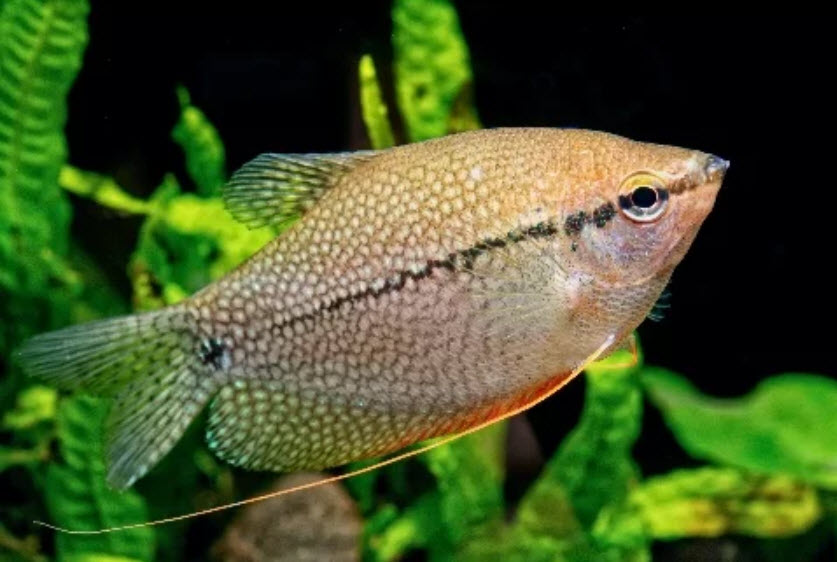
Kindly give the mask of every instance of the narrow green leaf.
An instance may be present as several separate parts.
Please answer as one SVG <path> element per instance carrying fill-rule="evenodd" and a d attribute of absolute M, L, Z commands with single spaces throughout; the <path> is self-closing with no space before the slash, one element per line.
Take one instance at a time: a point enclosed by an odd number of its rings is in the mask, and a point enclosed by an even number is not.
<path fill-rule="evenodd" d="M 363 119 L 373 148 L 378 149 L 388 148 L 395 144 L 394 137 L 388 115 L 388 110 L 382 96 L 373 60 L 370 55 L 365 55 L 360 59 L 359 69 L 360 99 Z"/>
<path fill-rule="evenodd" d="M 110 555 L 105 553 L 98 553 L 92 552 L 90 553 L 81 553 L 72 555 L 65 558 L 63 562 L 141 562 L 139 560 L 127 557 Z"/>
<path fill-rule="evenodd" d="M 448 131 L 450 115 L 456 99 L 472 80 L 468 49 L 461 31 L 457 14 L 453 5 L 447 0 L 395 0 L 392 11 L 393 27 L 393 47 L 395 58 L 396 93 L 400 109 L 410 141 L 420 141 L 445 135 Z"/>
<path fill-rule="evenodd" d="M 46 461 L 48 457 L 48 451 L 44 448 L 40 447 L 32 448 L 17 448 L 0 445 L 0 472 L 15 466 L 23 466 L 30 467 Z"/>
<path fill-rule="evenodd" d="M 769 474 L 783 474 L 829 489 L 837 488 L 837 381 L 813 375 L 787 374 L 767 379 L 750 394 L 742 398 L 718 399 L 702 395 L 684 378 L 659 368 L 649 368 L 642 374 L 643 382 L 651 399 L 662 412 L 681 445 L 694 457 Z"/>
<path fill-rule="evenodd" d="M 203 112 L 191 103 L 188 91 L 182 86 L 177 89 L 181 107 L 181 115 L 172 132 L 172 137 L 183 150 L 186 158 L 186 168 L 191 178 L 197 186 L 199 194 L 205 196 L 217 196 L 226 179 L 224 146 L 216 129 Z"/>
<path fill-rule="evenodd" d="M 91 172 L 78 169 L 71 166 L 64 166 L 61 170 L 59 178 L 59 184 L 65 190 L 80 196 L 91 199 L 101 205 L 117 211 L 132 214 L 147 214 L 152 211 L 152 206 L 149 202 L 133 197 L 127 193 L 111 178 Z"/>

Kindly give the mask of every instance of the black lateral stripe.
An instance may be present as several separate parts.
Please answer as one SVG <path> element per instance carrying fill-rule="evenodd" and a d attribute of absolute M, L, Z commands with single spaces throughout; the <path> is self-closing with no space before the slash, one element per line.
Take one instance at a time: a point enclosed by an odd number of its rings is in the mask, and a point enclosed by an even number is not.
<path fill-rule="evenodd" d="M 564 230 L 565 234 L 571 237 L 579 235 L 586 225 L 592 224 L 599 228 L 603 228 L 616 216 L 616 208 L 612 202 L 607 202 L 594 209 L 592 214 L 582 210 L 568 215 L 564 222 Z M 622 205 L 622 196 L 619 197 L 620 205 Z"/>
<path fill-rule="evenodd" d="M 427 261 L 425 265 L 417 271 L 409 270 L 402 270 L 387 278 L 383 285 L 377 288 L 370 287 L 357 293 L 337 298 L 313 311 L 290 319 L 276 327 L 280 328 L 299 322 L 316 318 L 319 314 L 336 310 L 345 304 L 368 298 L 377 298 L 385 294 L 399 291 L 404 287 L 408 280 L 418 281 L 428 278 L 435 270 L 457 271 L 466 271 L 473 267 L 476 258 L 493 250 L 526 240 L 547 239 L 559 233 L 559 228 L 550 222 L 541 222 L 528 228 L 512 230 L 503 237 L 493 238 L 487 238 L 467 248 L 448 254 L 447 258 L 443 260 L 432 259 Z"/>

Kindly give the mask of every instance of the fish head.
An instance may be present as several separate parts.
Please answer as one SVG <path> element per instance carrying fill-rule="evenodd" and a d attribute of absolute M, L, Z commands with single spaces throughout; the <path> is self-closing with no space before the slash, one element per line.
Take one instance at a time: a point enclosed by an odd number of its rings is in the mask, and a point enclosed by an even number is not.
<path fill-rule="evenodd" d="M 687 252 L 701 225 L 712 209 L 729 163 L 718 156 L 698 151 L 670 146 L 636 142 L 610 135 L 597 139 L 599 149 L 590 164 L 582 169 L 589 177 L 578 180 L 582 187 L 576 191 L 575 203 L 582 211 L 565 215 L 565 230 L 573 239 L 572 249 L 573 260 L 603 284 L 618 286 L 638 286 L 655 279 L 666 283 L 673 270 Z"/>

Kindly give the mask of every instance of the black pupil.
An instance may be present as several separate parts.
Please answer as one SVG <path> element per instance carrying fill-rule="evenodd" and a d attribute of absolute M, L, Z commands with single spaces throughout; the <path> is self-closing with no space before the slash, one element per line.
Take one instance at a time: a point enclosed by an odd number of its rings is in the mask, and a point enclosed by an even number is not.
<path fill-rule="evenodd" d="M 631 201 L 634 206 L 645 209 L 649 208 L 656 204 L 658 197 L 655 189 L 647 186 L 638 186 L 631 194 Z"/>

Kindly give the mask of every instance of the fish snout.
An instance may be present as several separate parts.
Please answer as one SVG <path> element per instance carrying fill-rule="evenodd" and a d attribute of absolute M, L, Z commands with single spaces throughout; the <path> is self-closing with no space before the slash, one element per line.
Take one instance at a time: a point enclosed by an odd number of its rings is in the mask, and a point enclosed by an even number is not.
<path fill-rule="evenodd" d="M 708 156 L 704 164 L 704 171 L 706 182 L 715 182 L 721 180 L 730 165 L 730 162 L 724 159 L 714 155 L 708 155 Z"/>

